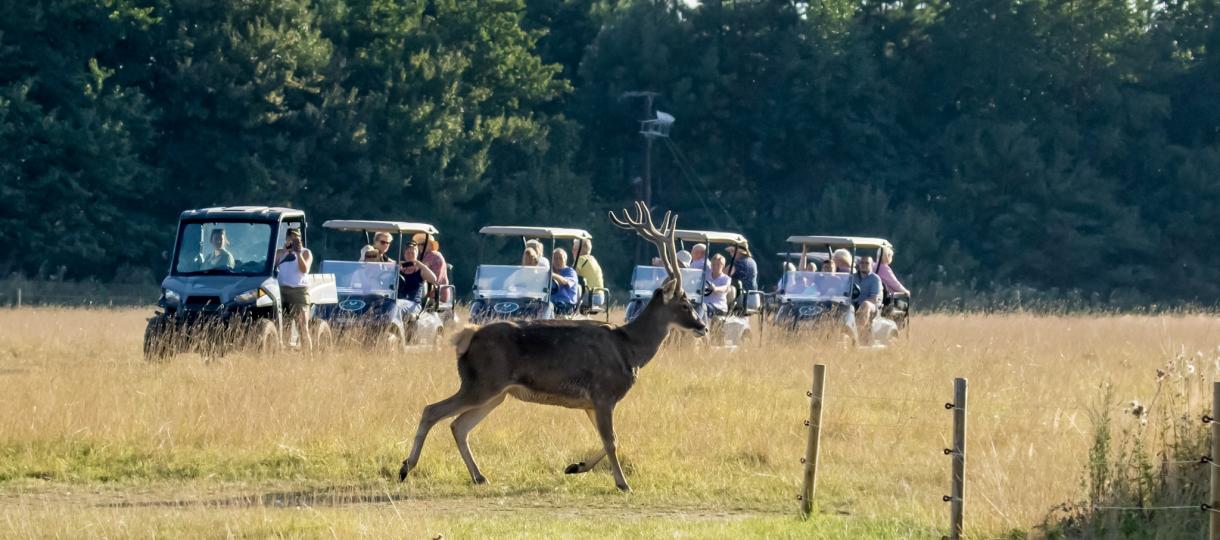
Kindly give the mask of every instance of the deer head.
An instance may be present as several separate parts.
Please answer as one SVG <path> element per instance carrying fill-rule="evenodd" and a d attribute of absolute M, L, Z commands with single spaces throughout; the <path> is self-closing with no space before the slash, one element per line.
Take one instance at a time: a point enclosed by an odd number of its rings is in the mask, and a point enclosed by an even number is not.
<path fill-rule="evenodd" d="M 684 329 L 691 330 L 702 337 L 707 331 L 706 325 L 700 320 L 683 289 L 681 273 L 676 251 L 675 235 L 677 216 L 668 211 L 665 213 L 659 230 L 654 224 L 649 210 L 643 201 L 635 201 L 636 211 L 634 216 L 626 209 L 622 210 L 623 219 L 609 211 L 609 218 L 614 225 L 624 229 L 633 231 L 656 246 L 668 276 L 661 288 L 656 291 L 649 306 L 659 308 L 666 321 Z"/>

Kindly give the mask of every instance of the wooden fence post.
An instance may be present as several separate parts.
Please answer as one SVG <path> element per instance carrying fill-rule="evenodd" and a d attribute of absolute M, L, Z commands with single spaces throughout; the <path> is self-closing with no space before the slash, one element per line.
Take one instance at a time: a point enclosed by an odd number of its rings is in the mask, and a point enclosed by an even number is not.
<path fill-rule="evenodd" d="M 1209 538 L 1213 540 L 1220 540 L 1220 513 L 1217 512 L 1217 508 L 1220 504 L 1220 467 L 1213 461 L 1209 466 L 1210 472 L 1209 521 Z M 1210 424 L 1211 428 L 1211 448 L 1210 457 L 1215 461 L 1220 455 L 1220 420 L 1216 420 L 1220 417 L 1220 382 L 1213 382 L 1213 397 L 1212 412 Z"/>
<path fill-rule="evenodd" d="M 824 395 L 825 377 L 825 365 L 815 363 L 814 367 L 812 388 L 808 395 L 811 401 L 809 418 L 806 422 L 808 428 L 808 435 L 806 453 L 803 459 L 804 465 L 804 475 L 801 496 L 801 514 L 803 518 L 808 518 L 812 510 L 812 502 L 816 486 L 817 463 L 819 454 L 820 430 Z"/>
<path fill-rule="evenodd" d="M 953 448 L 945 450 L 952 457 L 952 486 L 951 495 L 945 499 L 951 504 L 950 511 L 951 526 L 949 540 L 958 540 L 962 537 L 964 516 L 965 480 L 966 446 L 967 381 L 963 378 L 955 378 L 954 383 L 954 402 L 945 406 L 953 408 L 954 414 Z"/>

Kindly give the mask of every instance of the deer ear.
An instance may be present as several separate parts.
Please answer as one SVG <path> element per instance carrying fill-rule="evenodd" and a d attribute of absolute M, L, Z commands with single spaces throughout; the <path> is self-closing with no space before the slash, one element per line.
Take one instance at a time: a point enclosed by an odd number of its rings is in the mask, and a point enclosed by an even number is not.
<path fill-rule="evenodd" d="M 672 278 L 667 278 L 663 283 L 661 289 L 663 293 L 666 298 L 671 298 L 675 295 L 676 289 L 676 281 Z"/>

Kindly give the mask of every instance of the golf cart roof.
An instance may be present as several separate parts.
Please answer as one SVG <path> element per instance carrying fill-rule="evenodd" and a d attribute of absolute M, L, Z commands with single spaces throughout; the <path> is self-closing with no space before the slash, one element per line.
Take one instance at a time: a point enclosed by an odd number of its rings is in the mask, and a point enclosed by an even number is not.
<path fill-rule="evenodd" d="M 828 260 L 830 258 L 829 254 L 822 252 L 810 252 L 807 254 L 807 258 L 822 261 Z M 801 259 L 802 253 L 800 252 L 782 252 L 775 254 L 779 257 L 785 259 Z"/>
<path fill-rule="evenodd" d="M 183 211 L 180 215 L 180 220 L 197 219 L 247 219 L 263 221 L 278 220 L 286 218 L 304 218 L 304 211 L 282 207 L 252 206 L 231 206 L 229 207 L 217 207 L 188 210 Z"/>
<path fill-rule="evenodd" d="M 861 237 L 839 236 L 790 236 L 786 242 L 805 245 L 826 245 L 834 247 L 892 247 L 889 241 L 881 238 Z"/>
<path fill-rule="evenodd" d="M 569 238 L 573 239 L 577 238 L 588 240 L 592 240 L 592 235 L 585 230 L 569 228 L 518 226 L 484 226 L 479 232 L 486 235 L 505 236 L 539 237 L 565 239 Z"/>
<path fill-rule="evenodd" d="M 711 231 L 693 230 L 675 230 L 675 239 L 686 241 L 696 241 L 708 243 L 718 243 L 738 245 L 747 245 L 748 241 L 743 235 L 736 233 Z"/>
<path fill-rule="evenodd" d="M 329 220 L 323 223 L 323 228 L 353 232 L 377 232 L 400 233 L 426 233 L 433 236 L 438 234 L 437 229 L 430 224 L 420 223 L 389 221 L 347 220 Z"/>

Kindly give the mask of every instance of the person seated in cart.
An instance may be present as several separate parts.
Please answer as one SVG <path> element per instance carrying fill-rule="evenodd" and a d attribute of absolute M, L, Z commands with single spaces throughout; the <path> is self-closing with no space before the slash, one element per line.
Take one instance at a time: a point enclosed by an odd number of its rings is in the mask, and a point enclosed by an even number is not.
<path fill-rule="evenodd" d="M 574 313 L 577 307 L 578 295 L 577 287 L 578 279 L 577 271 L 567 265 L 567 253 L 561 248 L 557 248 L 553 251 L 551 263 L 551 298 L 556 315 L 568 315 Z"/>
<path fill-rule="evenodd" d="M 228 241 L 224 228 L 213 229 L 210 235 L 210 245 L 212 249 L 201 255 L 201 261 L 200 270 L 206 270 L 220 269 L 231 270 L 235 267 L 235 258 L 228 249 Z"/>
<path fill-rule="evenodd" d="M 398 298 L 409 301 L 405 311 L 412 314 L 419 313 L 426 289 L 423 283 L 437 284 L 436 275 L 424 264 L 417 260 L 418 254 L 418 246 L 414 241 L 409 241 L 403 251 L 403 259 L 400 263 L 399 270 L 399 277 Z"/>
<path fill-rule="evenodd" d="M 728 311 L 728 294 L 731 289 L 731 279 L 724 269 L 726 262 L 723 256 L 715 253 L 710 259 L 709 268 L 710 272 L 708 276 L 705 295 L 703 303 L 707 311 L 709 319 L 726 315 Z"/>
<path fill-rule="evenodd" d="M 873 259 L 867 255 L 857 258 L 857 272 L 852 276 L 854 293 L 853 304 L 855 308 L 856 324 L 858 329 L 867 329 L 871 327 L 872 320 L 882 302 L 883 292 L 883 287 L 880 277 L 873 270 Z"/>

